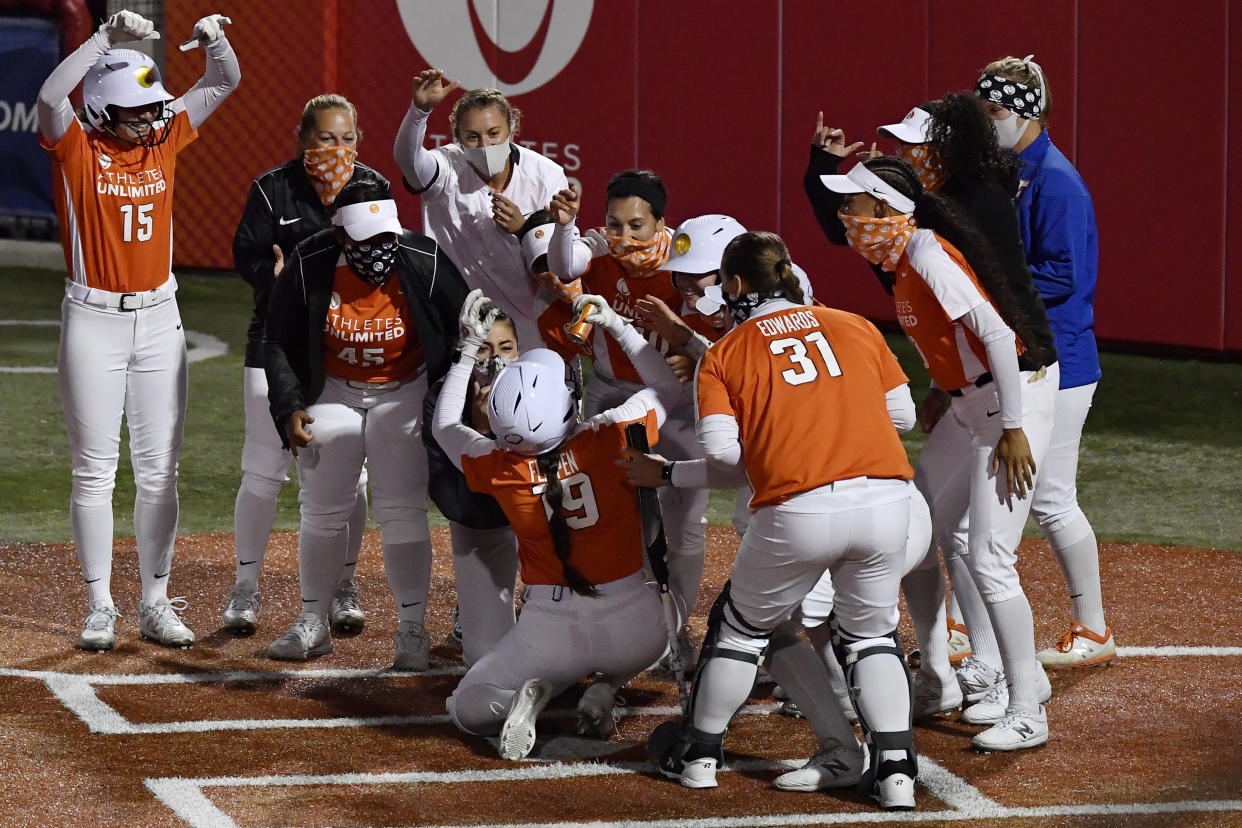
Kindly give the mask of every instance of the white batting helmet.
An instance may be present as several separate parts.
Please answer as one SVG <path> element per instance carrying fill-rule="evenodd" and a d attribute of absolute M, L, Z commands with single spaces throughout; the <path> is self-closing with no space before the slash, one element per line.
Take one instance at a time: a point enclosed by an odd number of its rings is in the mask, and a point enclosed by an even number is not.
<path fill-rule="evenodd" d="M 693 274 L 705 274 L 719 269 L 724 249 L 731 240 L 747 231 L 737 220 L 726 215 L 718 214 L 709 214 L 688 219 L 677 228 L 673 235 L 672 252 L 665 269 L 677 272 Z"/>
<path fill-rule="evenodd" d="M 560 365 L 555 365 L 541 353 L 544 349 L 534 349 L 523 354 L 519 360 L 505 367 L 497 376 L 491 387 L 488 403 L 489 421 L 499 447 L 525 456 L 538 456 L 559 446 L 577 424 L 577 410 L 574 398 L 566 384 L 564 361 L 552 352 L 548 352 Z"/>
<path fill-rule="evenodd" d="M 115 133 L 115 113 L 109 111 L 109 107 L 139 107 L 161 103 L 161 113 L 157 121 L 161 119 L 166 123 L 154 123 L 151 133 L 154 140 L 140 142 L 149 146 L 161 142 L 167 135 L 168 112 L 162 105 L 174 99 L 163 86 L 158 68 L 150 56 L 132 49 L 113 49 L 104 53 L 88 71 L 83 82 L 83 100 L 86 117 L 94 128 Z"/>

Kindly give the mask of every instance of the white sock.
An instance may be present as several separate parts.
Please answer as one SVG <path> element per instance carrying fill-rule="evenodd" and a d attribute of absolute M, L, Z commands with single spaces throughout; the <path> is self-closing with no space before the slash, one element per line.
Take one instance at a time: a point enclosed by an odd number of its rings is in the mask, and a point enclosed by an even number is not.
<path fill-rule="evenodd" d="M 113 514 L 111 502 L 101 505 L 82 505 L 70 502 L 70 519 L 76 552 L 88 593 L 88 604 L 103 601 L 112 606 L 110 585 L 113 551 L 112 546 L 113 524 Z"/>
<path fill-rule="evenodd" d="M 723 733 L 736 712 L 748 700 L 757 672 L 757 664 L 730 658 L 714 657 L 701 669 L 694 689 L 692 703 L 693 710 L 692 725 L 701 731 L 708 733 Z"/>
<path fill-rule="evenodd" d="M 670 591 L 674 598 L 676 606 L 684 608 L 686 620 L 692 615 L 704 569 L 705 555 L 701 554 L 668 554 L 667 559 L 669 570 L 669 583 Z"/>
<path fill-rule="evenodd" d="M 938 554 L 932 552 L 936 565 L 913 569 L 902 579 L 901 586 L 913 625 L 920 654 L 920 672 L 945 687 L 956 680 L 948 658 L 944 593 L 945 581 Z"/>
<path fill-rule="evenodd" d="M 1029 712 L 1035 712 L 1038 708 L 1037 678 L 1040 667 L 1035 657 L 1032 611 L 1025 593 L 1019 592 L 1017 596 L 999 602 L 989 603 L 988 607 L 1000 646 L 1002 659 L 1010 694 L 1010 707 L 1019 707 Z"/>
<path fill-rule="evenodd" d="M 910 729 L 911 699 L 907 675 L 901 661 L 896 655 L 886 653 L 869 656 L 856 661 L 853 670 L 853 680 L 857 689 L 857 702 L 860 714 L 870 730 L 878 732 L 902 732 Z M 905 759 L 904 750 L 897 759 Z"/>
<path fill-rule="evenodd" d="M 1102 635 L 1107 628 L 1103 609 L 1097 540 L 1091 526 L 1081 511 L 1074 520 L 1054 531 L 1046 531 L 1046 537 L 1056 556 L 1066 579 L 1073 607 L 1074 618 L 1091 631 Z"/>
<path fill-rule="evenodd" d="M 430 540 L 399 543 L 383 543 L 384 567 L 397 609 L 399 620 L 423 625 L 430 586 L 432 555 Z"/>
<path fill-rule="evenodd" d="M 136 498 L 134 510 L 134 524 L 142 585 L 142 603 L 148 606 L 167 598 L 168 582 L 173 554 L 178 517 L 178 503 L 175 494 L 171 499 L 160 502 L 145 502 L 140 495 Z"/>
<path fill-rule="evenodd" d="M 1002 668 L 1002 657 L 987 606 L 976 586 L 965 553 L 959 555 L 946 554 L 945 559 L 952 585 L 954 599 L 958 601 L 961 620 L 965 623 L 971 643 L 972 657 L 986 664 L 995 671 Z"/>
<path fill-rule="evenodd" d="M 343 528 L 327 534 L 314 534 L 304 530 L 299 533 L 298 563 L 303 612 L 314 614 L 320 623 L 327 623 L 332 598 L 346 554 L 347 531 Z"/>
<path fill-rule="evenodd" d="M 258 583 L 278 504 L 278 489 L 274 492 L 259 492 L 252 489 L 244 478 L 235 498 L 234 519 L 234 546 L 236 565 L 236 585 L 251 591 L 258 591 Z"/>
<path fill-rule="evenodd" d="M 955 591 L 949 590 L 949 597 L 948 610 L 947 614 L 949 618 L 962 623 L 962 611 Z"/>

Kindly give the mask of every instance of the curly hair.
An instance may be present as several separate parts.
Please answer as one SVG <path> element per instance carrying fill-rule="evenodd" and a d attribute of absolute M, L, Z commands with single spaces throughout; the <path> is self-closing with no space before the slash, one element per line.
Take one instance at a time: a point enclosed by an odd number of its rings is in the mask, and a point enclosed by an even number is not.
<path fill-rule="evenodd" d="M 1001 149 L 997 142 L 995 131 L 980 99 L 971 92 L 950 93 L 939 100 L 927 102 L 922 108 L 931 115 L 928 131 L 930 149 L 947 179 L 947 187 L 966 189 L 993 179 L 1007 185 L 1016 174 L 1017 163 L 1012 154 Z"/>

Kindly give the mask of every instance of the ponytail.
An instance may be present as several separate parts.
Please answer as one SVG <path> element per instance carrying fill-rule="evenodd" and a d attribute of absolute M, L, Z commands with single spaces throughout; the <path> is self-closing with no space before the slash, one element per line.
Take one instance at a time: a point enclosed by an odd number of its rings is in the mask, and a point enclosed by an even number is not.
<path fill-rule="evenodd" d="M 552 538 L 554 550 L 561 563 L 564 578 L 572 591 L 579 594 L 594 597 L 598 595 L 598 589 L 569 563 L 572 547 L 570 537 L 570 529 L 562 512 L 563 489 L 559 476 L 561 457 L 559 448 L 540 454 L 537 459 L 538 466 L 546 481 L 543 498 L 550 508 L 549 527 Z"/>
<path fill-rule="evenodd" d="M 775 263 L 774 269 L 781 291 L 790 302 L 801 305 L 806 304 L 806 299 L 801 284 L 793 270 L 791 260 L 786 256 Z"/>
<path fill-rule="evenodd" d="M 750 231 L 736 237 L 727 244 L 722 255 L 721 273 L 744 278 L 751 292 L 764 296 L 780 296 L 796 304 L 805 304 L 805 299 L 801 284 L 793 271 L 788 249 L 779 235 L 766 231 Z"/>

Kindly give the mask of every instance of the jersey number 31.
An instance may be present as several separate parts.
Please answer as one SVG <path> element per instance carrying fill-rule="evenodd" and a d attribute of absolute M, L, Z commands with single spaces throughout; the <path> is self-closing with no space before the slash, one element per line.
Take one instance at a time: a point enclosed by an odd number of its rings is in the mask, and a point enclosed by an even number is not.
<path fill-rule="evenodd" d="M 808 356 L 808 343 L 813 343 L 818 349 L 829 376 L 838 377 L 842 375 L 842 371 L 831 347 L 821 331 L 815 331 L 803 338 L 788 337 L 771 341 L 769 345 L 771 353 L 778 356 L 785 354 L 794 366 L 781 372 L 782 378 L 791 385 L 800 385 L 815 380 L 819 374 L 819 369 L 813 359 Z"/>

